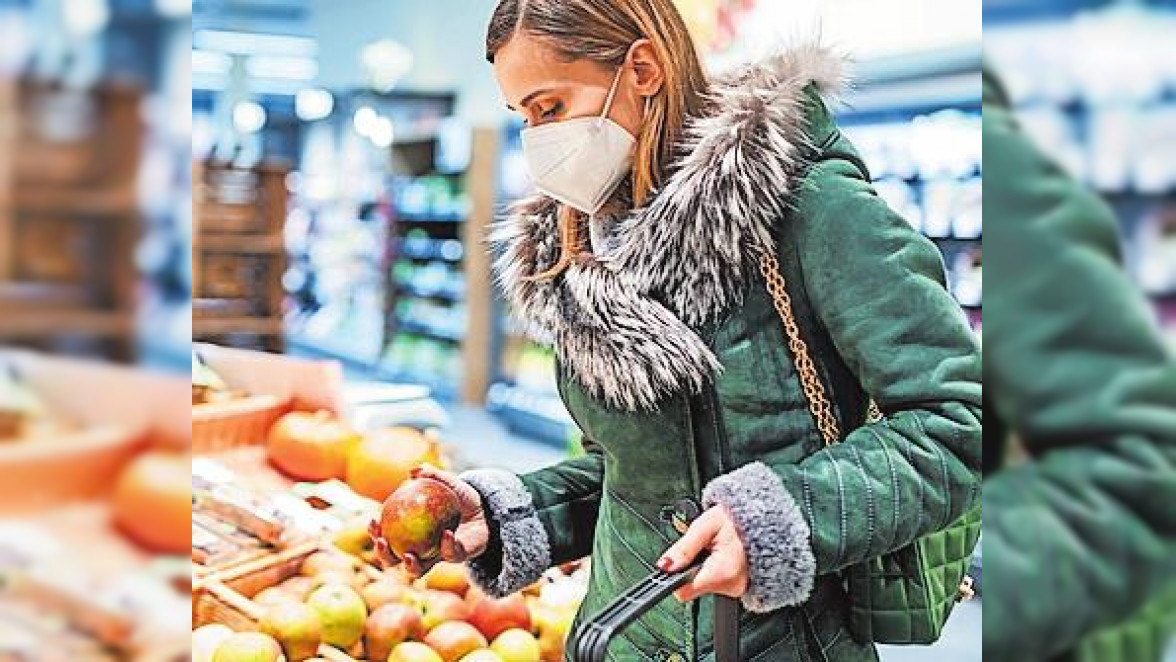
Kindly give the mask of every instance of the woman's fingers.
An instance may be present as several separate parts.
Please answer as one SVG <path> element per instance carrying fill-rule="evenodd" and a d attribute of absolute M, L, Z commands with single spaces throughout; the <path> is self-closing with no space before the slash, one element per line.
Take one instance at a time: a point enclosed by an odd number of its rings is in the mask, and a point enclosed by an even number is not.
<path fill-rule="evenodd" d="M 716 511 L 712 508 L 701 515 L 691 524 L 685 534 L 667 550 L 657 562 L 657 566 L 664 571 L 672 572 L 680 570 L 688 566 L 701 552 L 709 547 L 717 534 L 721 521 L 716 515 Z"/>
<path fill-rule="evenodd" d="M 738 563 L 724 555 L 712 553 L 700 569 L 692 582 L 684 586 L 675 592 L 675 597 L 684 602 L 689 601 L 708 594 L 717 594 L 737 597 L 743 592 L 737 590 L 738 586 L 739 572 Z"/>
<path fill-rule="evenodd" d="M 400 564 L 400 560 L 391 551 L 386 540 L 384 538 L 378 521 L 373 520 L 369 523 L 368 530 L 369 535 L 372 539 L 377 559 L 380 562 L 382 569 L 387 569 Z"/>
<path fill-rule="evenodd" d="M 747 590 L 748 572 L 745 550 L 728 512 L 723 507 L 712 507 L 694 521 L 680 540 L 673 545 L 658 562 L 658 567 L 668 571 L 677 571 L 687 567 L 704 550 L 709 550 L 709 555 L 690 583 L 675 591 L 675 596 L 682 601 L 690 601 L 707 594 L 716 594 L 739 597 Z"/>
<path fill-rule="evenodd" d="M 413 577 L 420 577 L 428 571 L 434 564 L 421 559 L 415 554 L 410 552 L 406 552 L 403 559 L 404 564 L 409 573 Z"/>
<path fill-rule="evenodd" d="M 381 538 L 375 538 L 374 543 L 377 558 L 381 565 L 382 569 L 386 569 L 394 567 L 400 564 L 400 560 L 390 549 L 386 541 Z"/>

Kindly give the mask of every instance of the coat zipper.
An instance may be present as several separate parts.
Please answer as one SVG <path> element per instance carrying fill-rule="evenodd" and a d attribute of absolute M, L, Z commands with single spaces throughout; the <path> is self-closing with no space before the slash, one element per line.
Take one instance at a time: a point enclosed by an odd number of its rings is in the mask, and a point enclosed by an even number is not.
<path fill-rule="evenodd" d="M 699 471 L 697 448 L 698 437 L 694 425 L 693 404 L 689 395 L 682 395 L 686 413 L 686 428 L 690 436 L 687 446 L 692 495 L 700 495 L 702 487 Z M 698 651 L 697 634 L 699 619 L 698 601 L 692 601 L 688 607 L 689 619 L 689 632 L 686 655 L 691 660 L 698 661 Z M 697 496 L 693 496 L 700 506 L 701 500 Z"/>

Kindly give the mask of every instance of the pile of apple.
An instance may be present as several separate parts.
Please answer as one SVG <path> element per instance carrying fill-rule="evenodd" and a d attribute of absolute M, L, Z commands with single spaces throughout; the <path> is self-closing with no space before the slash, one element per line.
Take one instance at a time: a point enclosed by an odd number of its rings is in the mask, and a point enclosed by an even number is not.
<path fill-rule="evenodd" d="M 441 562 L 415 582 L 397 568 L 378 573 L 359 567 L 342 551 L 322 551 L 309 556 L 298 575 L 256 594 L 252 601 L 265 611 L 256 632 L 234 633 L 222 625 L 206 625 L 193 633 L 193 662 L 299 662 L 316 659 L 321 644 L 329 644 L 356 659 L 386 662 L 560 662 L 569 627 L 583 593 L 582 571 L 571 576 L 554 569 L 540 582 L 522 592 L 500 599 L 491 598 L 469 583 L 464 566 Z"/>
<path fill-rule="evenodd" d="M 440 450 L 440 440 L 432 434 L 406 427 L 391 427 L 362 434 L 353 429 L 346 421 L 326 411 L 310 412 L 295 411 L 285 414 L 269 430 L 266 443 L 268 461 L 283 474 L 296 480 L 314 482 L 338 479 L 346 482 L 355 493 L 376 501 L 383 501 L 409 477 L 413 468 L 425 463 L 442 466 L 447 463 Z"/>

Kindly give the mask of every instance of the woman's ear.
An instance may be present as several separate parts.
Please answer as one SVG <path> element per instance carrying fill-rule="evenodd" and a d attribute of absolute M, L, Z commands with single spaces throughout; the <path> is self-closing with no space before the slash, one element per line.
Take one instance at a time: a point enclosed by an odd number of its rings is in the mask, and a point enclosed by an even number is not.
<path fill-rule="evenodd" d="M 664 82 L 664 70 L 663 65 L 649 39 L 642 38 L 634 42 L 631 46 L 628 56 L 634 70 L 636 78 L 635 90 L 640 96 L 649 97 L 655 95 L 660 91 Z"/>

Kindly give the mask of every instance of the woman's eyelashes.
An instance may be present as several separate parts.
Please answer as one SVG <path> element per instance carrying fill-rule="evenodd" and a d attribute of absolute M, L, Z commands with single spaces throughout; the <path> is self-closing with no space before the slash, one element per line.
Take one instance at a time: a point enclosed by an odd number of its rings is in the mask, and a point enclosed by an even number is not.
<path fill-rule="evenodd" d="M 555 102 L 546 110 L 542 112 L 540 116 L 542 120 L 547 121 L 557 118 L 563 111 L 564 106 L 562 102 Z"/>
<path fill-rule="evenodd" d="M 533 126 L 553 121 L 559 118 L 564 112 L 565 107 L 563 102 L 556 101 L 545 107 L 536 105 L 532 113 L 532 117 L 528 119 L 527 124 Z"/>

